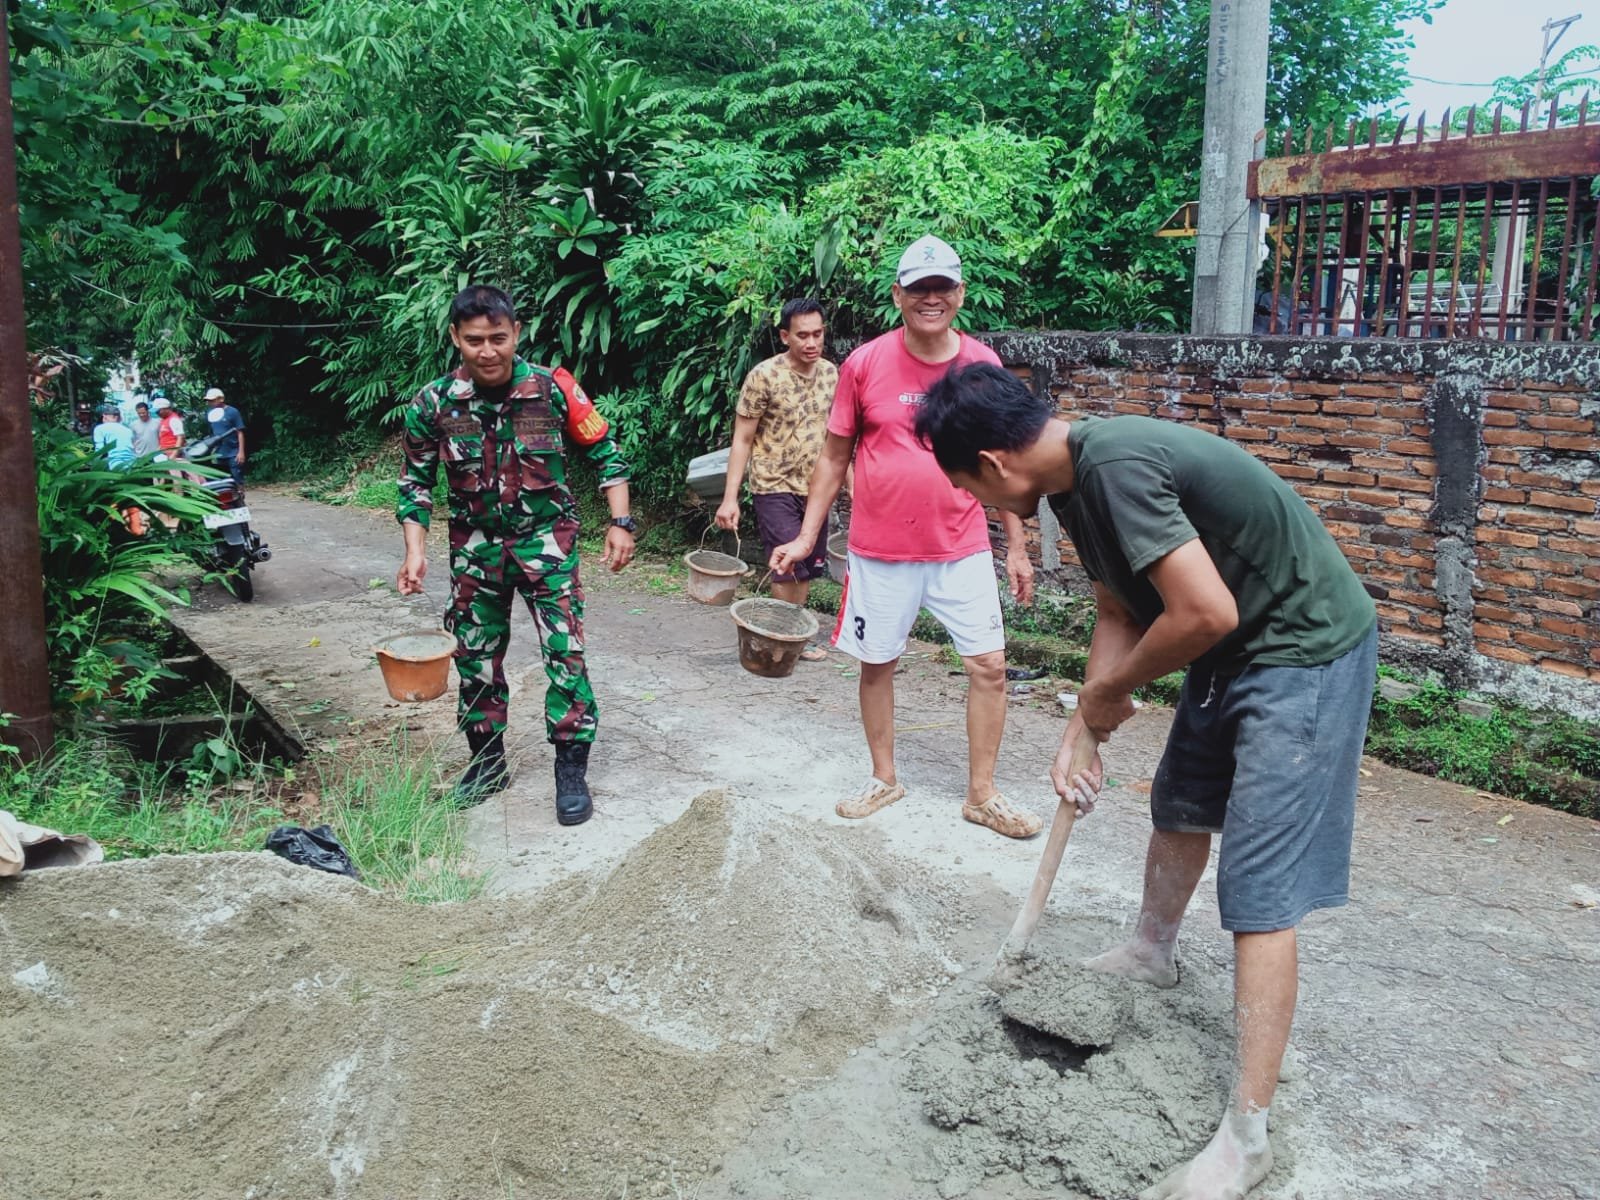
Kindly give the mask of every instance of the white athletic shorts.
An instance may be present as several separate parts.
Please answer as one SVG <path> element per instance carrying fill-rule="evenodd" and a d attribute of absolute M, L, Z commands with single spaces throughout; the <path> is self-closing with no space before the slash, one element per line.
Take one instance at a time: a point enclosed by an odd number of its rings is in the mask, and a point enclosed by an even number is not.
<path fill-rule="evenodd" d="M 969 657 L 1004 649 L 1005 642 L 1000 601 L 992 553 L 987 550 L 953 561 L 887 561 L 849 553 L 843 596 L 832 645 L 870 665 L 892 662 L 904 652 L 912 625 L 923 607 L 949 632 L 958 654 Z"/>

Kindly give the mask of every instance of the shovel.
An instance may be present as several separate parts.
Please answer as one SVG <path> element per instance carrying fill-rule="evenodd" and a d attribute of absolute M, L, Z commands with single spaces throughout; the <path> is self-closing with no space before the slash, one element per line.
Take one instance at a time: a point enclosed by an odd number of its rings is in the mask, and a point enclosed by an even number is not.
<path fill-rule="evenodd" d="M 997 954 L 996 976 L 1002 975 L 1007 967 L 1022 958 L 1040 919 L 1054 881 L 1077 815 L 1076 801 L 1069 795 L 1060 800 L 1029 894 L 1010 931 Z M 1073 745 L 1067 780 L 1086 770 L 1097 752 L 1099 743 L 1087 728 L 1081 726 Z"/>

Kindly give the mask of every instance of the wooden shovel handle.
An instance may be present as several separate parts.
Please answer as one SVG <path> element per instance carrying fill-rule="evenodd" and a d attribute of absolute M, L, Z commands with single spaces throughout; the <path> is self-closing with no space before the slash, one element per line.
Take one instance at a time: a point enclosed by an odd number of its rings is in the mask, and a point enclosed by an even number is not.
<path fill-rule="evenodd" d="M 1002 952 L 1020 953 L 1026 946 L 1036 928 L 1051 890 L 1077 815 L 1076 802 L 1069 796 L 1062 798 L 1051 826 L 1029 895 L 1008 936 Z M 1076 775 L 1088 768 L 1099 748 L 1099 743 L 1088 729 L 1081 726 L 1073 745 L 1067 777 L 1068 783 Z"/>

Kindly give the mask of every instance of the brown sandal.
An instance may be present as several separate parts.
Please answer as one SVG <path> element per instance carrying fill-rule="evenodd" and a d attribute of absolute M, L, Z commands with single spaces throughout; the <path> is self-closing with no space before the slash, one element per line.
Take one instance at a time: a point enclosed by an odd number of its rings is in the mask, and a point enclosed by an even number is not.
<path fill-rule="evenodd" d="M 963 804 L 962 815 L 967 821 L 984 826 L 1004 836 L 1016 839 L 1028 839 L 1039 833 L 1043 827 L 1043 820 L 1033 812 L 1020 811 L 1011 805 L 998 791 L 981 806 Z"/>
<path fill-rule="evenodd" d="M 861 819 L 869 816 L 906 796 L 905 786 L 897 784 L 891 787 L 874 777 L 859 793 L 836 804 L 836 814 L 846 819 Z"/>

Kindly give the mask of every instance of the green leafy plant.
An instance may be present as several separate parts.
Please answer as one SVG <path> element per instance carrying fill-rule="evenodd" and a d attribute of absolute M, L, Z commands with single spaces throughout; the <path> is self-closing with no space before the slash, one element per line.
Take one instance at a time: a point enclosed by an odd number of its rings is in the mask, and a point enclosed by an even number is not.
<path fill-rule="evenodd" d="M 1463 697 L 1436 680 L 1412 678 L 1391 668 L 1380 668 L 1380 674 L 1409 685 L 1403 698 L 1374 697 L 1368 736 L 1368 752 L 1398 766 L 1590 817 L 1600 815 L 1600 728 L 1559 714 L 1534 712 L 1509 704 L 1496 704 L 1487 716 L 1461 702 Z"/>
<path fill-rule="evenodd" d="M 122 631 L 161 617 L 169 606 L 187 604 L 187 596 L 162 584 L 163 576 L 188 569 L 194 547 L 205 535 L 197 530 L 201 516 L 216 509 L 216 500 L 203 488 L 183 478 L 176 464 L 142 461 L 127 469 L 113 470 L 70 431 L 38 425 L 35 440 L 41 550 L 52 684 L 58 702 L 94 703 L 123 690 L 137 696 L 156 680 L 160 663 L 142 654 Z M 170 536 L 156 520 L 142 536 L 129 532 L 129 512 L 165 516 L 188 525 L 189 532 Z"/>
<path fill-rule="evenodd" d="M 1061 325 L 1167 327 L 1184 308 L 1192 248 L 1150 232 L 1198 187 L 1208 2 L 1147 4 L 818 0 L 800 7 L 782 0 L 609 0 L 516 5 L 497 0 L 263 0 L 246 8 L 171 0 L 62 0 L 13 6 L 13 75 L 33 343 L 76 346 L 86 363 L 65 374 L 91 389 L 93 364 L 131 352 L 182 396 L 214 377 L 247 400 L 252 456 L 262 468 L 296 464 L 273 446 L 391 421 L 414 390 L 454 362 L 444 315 L 451 294 L 473 278 L 507 285 L 527 319 L 527 355 L 570 367 L 631 441 L 642 500 L 664 506 L 677 498 L 685 461 L 725 438 L 734 391 L 749 364 L 778 348 L 770 321 L 783 299 L 813 291 L 825 302 L 835 339 L 862 339 L 890 325 L 888 265 L 904 243 L 931 229 L 956 242 L 969 263 L 968 328 Z M 1391 99 L 1404 83 L 1405 21 L 1427 13 L 1438 0 L 1281 0 L 1273 6 L 1268 123 L 1324 124 Z"/>

